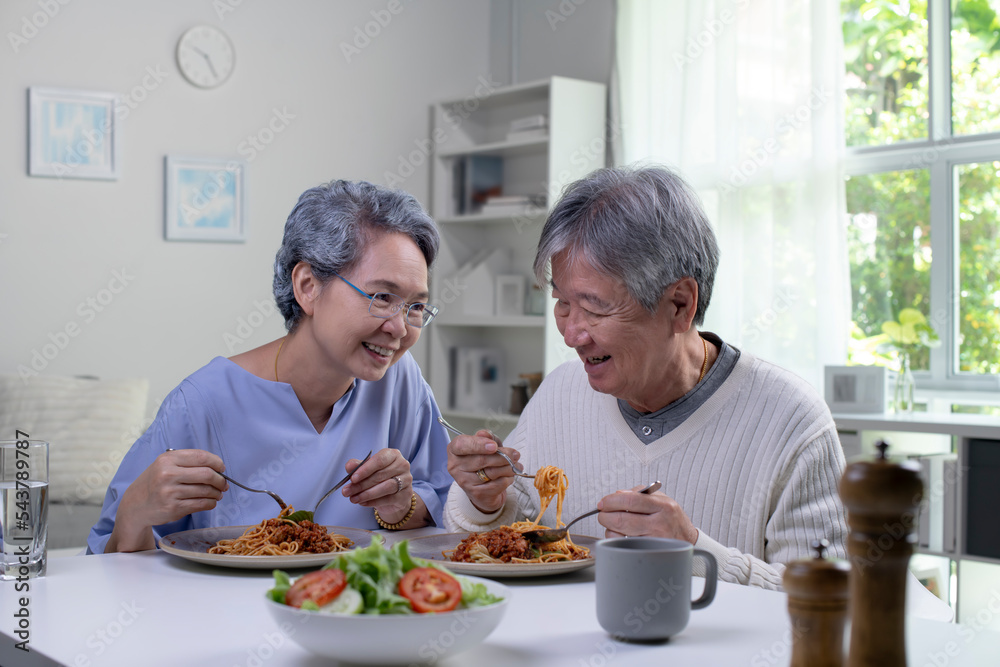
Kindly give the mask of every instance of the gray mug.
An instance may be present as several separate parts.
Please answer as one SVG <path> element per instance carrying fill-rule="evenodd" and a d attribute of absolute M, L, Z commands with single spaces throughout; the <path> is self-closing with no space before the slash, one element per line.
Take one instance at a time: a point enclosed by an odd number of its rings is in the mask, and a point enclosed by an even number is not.
<path fill-rule="evenodd" d="M 714 600 L 717 577 L 717 565 L 713 556 L 705 550 L 695 549 L 691 543 L 674 539 L 650 537 L 632 537 L 600 540 L 595 547 L 596 608 L 599 622 L 614 638 L 626 640 L 665 640 L 677 634 L 687 626 L 691 610 L 704 608 Z M 704 559 L 706 567 L 705 588 L 698 600 L 691 601 L 692 563 L 695 556 Z"/>

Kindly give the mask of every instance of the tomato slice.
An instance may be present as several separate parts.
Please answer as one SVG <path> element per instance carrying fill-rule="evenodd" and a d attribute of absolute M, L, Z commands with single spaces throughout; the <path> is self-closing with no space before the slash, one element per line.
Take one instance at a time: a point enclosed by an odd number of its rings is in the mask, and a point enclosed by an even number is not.
<path fill-rule="evenodd" d="M 296 580 L 286 593 L 285 602 L 288 606 L 299 607 L 307 600 L 311 600 L 319 606 L 323 606 L 338 597 L 347 585 L 345 572 L 338 569 L 326 569 L 308 573 Z"/>
<path fill-rule="evenodd" d="M 457 580 L 449 574 L 434 568 L 423 567 L 412 569 L 401 578 L 398 588 L 401 595 L 410 601 L 412 608 L 419 613 L 451 611 L 457 607 L 462 597 L 461 586 Z"/>

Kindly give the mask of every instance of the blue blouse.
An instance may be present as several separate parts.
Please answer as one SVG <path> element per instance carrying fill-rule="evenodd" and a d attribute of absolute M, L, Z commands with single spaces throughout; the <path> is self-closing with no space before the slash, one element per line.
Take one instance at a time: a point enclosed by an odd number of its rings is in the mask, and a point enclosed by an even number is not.
<path fill-rule="evenodd" d="M 322 432 L 317 433 L 290 384 L 270 381 L 255 376 L 228 359 L 219 356 L 187 378 L 165 398 L 154 421 L 124 457 L 107 491 L 101 515 L 88 537 L 88 553 L 103 553 L 110 537 L 121 497 L 130 484 L 166 449 L 200 448 L 221 456 L 227 474 L 250 487 L 274 491 L 296 509 L 313 510 L 320 497 L 345 475 L 348 459 L 361 459 L 371 450 L 397 448 L 410 463 L 414 488 L 437 525 L 442 525 L 442 510 L 452 479 L 446 470 L 448 436 L 437 420 L 440 413 L 430 389 L 412 357 L 407 353 L 377 382 L 358 380 L 333 406 L 332 413 Z M 278 513 L 278 505 L 269 495 L 252 493 L 231 484 L 216 507 L 153 528 L 156 539 L 174 532 L 197 528 L 255 524 Z M 325 501 L 314 518 L 317 524 L 379 529 L 371 508 L 354 504 L 337 492 Z"/>

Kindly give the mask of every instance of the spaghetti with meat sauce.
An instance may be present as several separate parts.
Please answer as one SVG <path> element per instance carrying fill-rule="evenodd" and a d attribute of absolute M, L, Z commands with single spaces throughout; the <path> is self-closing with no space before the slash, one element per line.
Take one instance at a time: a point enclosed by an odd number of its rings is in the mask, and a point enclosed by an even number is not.
<path fill-rule="evenodd" d="M 354 542 L 345 536 L 334 533 L 329 533 L 325 527 L 306 519 L 296 521 L 289 518 L 294 512 L 294 508 L 290 506 L 282 510 L 277 517 L 264 520 L 258 525 L 249 527 L 239 538 L 220 540 L 207 551 L 211 554 L 246 555 L 255 556 L 261 555 L 278 556 L 311 553 L 334 553 L 348 550 L 354 546 Z"/>
<path fill-rule="evenodd" d="M 482 533 L 475 533 L 462 540 L 449 559 L 454 562 L 483 562 L 483 551 L 494 562 L 501 562 L 524 561 L 532 558 L 533 554 L 527 540 L 522 533 L 515 530 L 509 526 L 502 526 L 496 529 Z"/>
<path fill-rule="evenodd" d="M 561 521 L 562 507 L 568 483 L 564 470 L 554 466 L 544 466 L 535 475 L 535 486 L 541 500 L 541 509 L 535 521 L 521 521 L 481 533 L 474 533 L 463 539 L 454 550 L 444 551 L 443 555 L 453 562 L 486 563 L 543 563 L 586 559 L 591 557 L 589 549 L 574 544 L 568 534 L 565 539 L 549 543 L 532 545 L 522 534 L 528 531 L 548 528 L 540 523 L 541 519 L 552 500 L 556 498 L 556 528 L 566 525 Z"/>

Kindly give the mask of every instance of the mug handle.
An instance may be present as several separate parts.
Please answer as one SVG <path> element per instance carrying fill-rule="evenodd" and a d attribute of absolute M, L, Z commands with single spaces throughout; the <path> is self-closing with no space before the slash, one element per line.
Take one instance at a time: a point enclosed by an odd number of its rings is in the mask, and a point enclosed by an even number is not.
<path fill-rule="evenodd" d="M 700 597 L 691 603 L 691 610 L 701 609 L 708 606 L 713 600 L 716 592 L 716 585 L 718 576 L 717 571 L 717 563 L 714 557 L 710 552 L 700 549 L 693 549 L 693 556 L 702 558 L 705 562 L 706 567 L 705 586 L 703 591 Z"/>

